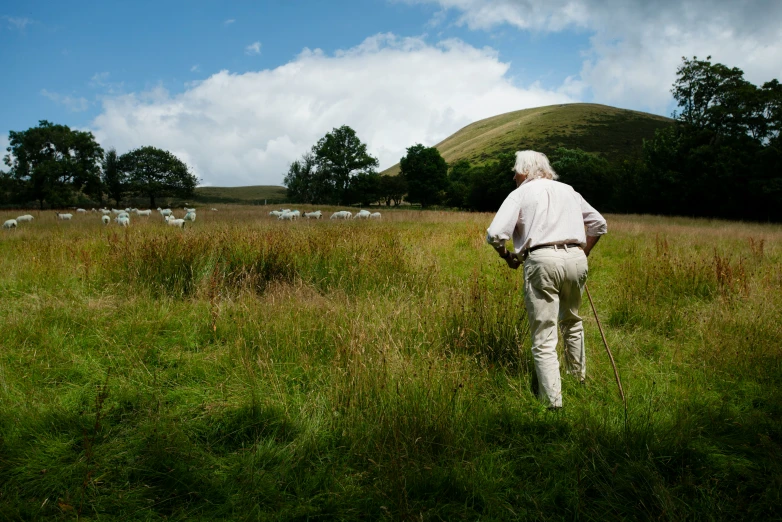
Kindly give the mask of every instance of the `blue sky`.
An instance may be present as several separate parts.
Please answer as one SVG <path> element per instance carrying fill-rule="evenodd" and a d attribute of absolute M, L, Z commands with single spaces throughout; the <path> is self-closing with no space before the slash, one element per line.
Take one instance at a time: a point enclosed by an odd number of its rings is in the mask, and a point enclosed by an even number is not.
<path fill-rule="evenodd" d="M 743 68 L 749 79 L 759 83 L 782 75 L 781 2 L 660 1 L 652 9 L 642 0 L 549 0 L 415 0 L 207 2 L 203 1 L 63 2 L 0 2 L 0 95 L 4 101 L 0 119 L 0 145 L 4 148 L 8 130 L 24 130 L 42 119 L 92 131 L 104 148 L 115 147 L 120 153 L 145 144 L 170 150 L 186 161 L 207 185 L 280 184 L 288 165 L 334 126 L 352 125 L 384 168 L 398 161 L 407 147 L 419 141 L 430 146 L 475 120 L 504 112 L 553 103 L 588 101 L 669 115 L 673 107 L 669 91 L 680 57 L 711 54 L 716 61 Z"/>

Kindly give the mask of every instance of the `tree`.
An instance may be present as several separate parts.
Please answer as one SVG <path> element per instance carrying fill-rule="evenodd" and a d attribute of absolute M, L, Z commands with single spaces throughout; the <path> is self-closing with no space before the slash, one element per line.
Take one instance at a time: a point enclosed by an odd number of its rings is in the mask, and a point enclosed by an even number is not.
<path fill-rule="evenodd" d="M 401 175 L 392 176 L 388 175 L 380 176 L 379 191 L 379 198 L 385 201 L 386 206 L 390 206 L 393 202 L 394 206 L 399 206 L 404 196 L 408 190 L 407 183 L 404 177 Z"/>
<path fill-rule="evenodd" d="M 407 148 L 407 155 L 400 160 L 401 173 L 407 182 L 408 186 L 407 200 L 414 203 L 419 203 L 424 207 L 439 203 L 444 199 L 445 191 L 448 186 L 447 164 L 435 147 L 425 147 L 420 143 Z"/>
<path fill-rule="evenodd" d="M 472 168 L 469 181 L 469 190 L 467 196 L 467 206 L 473 210 L 484 211 L 496 211 L 510 192 L 516 188 L 512 170 L 515 163 L 515 155 L 511 153 L 502 153 L 497 155 L 497 159 L 483 166 Z"/>
<path fill-rule="evenodd" d="M 559 181 L 570 185 L 578 192 L 592 205 L 604 212 L 613 211 L 614 195 L 616 188 L 617 177 L 614 170 L 605 158 L 579 149 L 569 149 L 561 147 L 555 150 L 552 166 L 559 176 Z"/>
<path fill-rule="evenodd" d="M 469 208 L 467 201 L 469 190 L 470 181 L 473 174 L 473 167 L 468 160 L 462 159 L 449 166 L 448 177 L 449 184 L 446 190 L 444 203 L 451 207 L 460 208 L 464 209 Z"/>
<path fill-rule="evenodd" d="M 348 126 L 344 125 L 334 129 L 319 140 L 312 150 L 318 164 L 318 169 L 322 174 L 322 179 L 327 182 L 320 188 L 325 192 L 330 189 L 331 194 L 325 194 L 326 198 L 338 203 L 344 203 L 350 183 L 351 177 L 361 173 L 372 173 L 378 164 L 377 159 L 368 154 L 366 144 L 362 143 L 353 129 Z"/>
<path fill-rule="evenodd" d="M 291 164 L 283 182 L 287 189 L 286 197 L 289 201 L 299 203 L 306 203 L 310 204 L 320 202 L 325 190 L 328 189 L 328 185 L 323 183 L 322 177 L 317 168 L 317 162 L 315 156 L 311 153 L 305 153 L 300 160 L 295 161 Z"/>
<path fill-rule="evenodd" d="M 127 175 L 121 170 L 119 158 L 115 149 L 113 148 L 106 152 L 103 162 L 102 169 L 102 180 L 104 189 L 109 199 L 114 199 L 117 206 L 120 207 L 120 202 L 123 198 L 125 193 L 128 189 L 127 182 Z"/>
<path fill-rule="evenodd" d="M 3 160 L 11 169 L 9 174 L 14 181 L 17 199 L 24 201 L 35 200 L 42 209 L 45 201 L 54 206 L 61 206 L 70 202 L 76 194 L 83 191 L 96 199 L 100 199 L 101 187 L 99 172 L 99 163 L 103 155 L 103 151 L 90 132 L 71 130 L 68 126 L 54 124 L 42 119 L 37 126 L 21 132 L 10 131 L 8 153 Z"/>
<path fill-rule="evenodd" d="M 192 196 L 199 181 L 197 177 L 190 173 L 187 165 L 171 153 L 151 146 L 146 146 L 130 151 L 119 158 L 120 168 L 127 176 L 130 190 L 133 194 L 150 198 L 150 207 L 156 207 L 155 198 L 170 196 L 188 198 Z"/>
<path fill-rule="evenodd" d="M 380 191 L 381 175 L 375 172 L 361 172 L 352 177 L 344 198 L 347 204 L 353 204 L 358 203 L 362 206 L 369 206 L 380 198 Z"/>

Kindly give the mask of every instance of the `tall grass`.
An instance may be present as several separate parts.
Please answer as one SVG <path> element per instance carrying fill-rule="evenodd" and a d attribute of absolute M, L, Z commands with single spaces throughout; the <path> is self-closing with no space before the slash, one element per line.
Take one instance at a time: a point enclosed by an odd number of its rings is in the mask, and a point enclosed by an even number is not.
<path fill-rule="evenodd" d="M 253 207 L 220 207 L 219 212 L 201 214 L 193 227 L 178 231 L 155 219 L 135 219 L 129 230 L 102 226 L 94 216 L 77 216 L 73 223 L 57 223 L 44 212 L 32 225 L 0 235 L 0 519 L 19 519 L 383 519 L 763 519 L 776 518 L 782 489 L 780 385 L 782 378 L 782 256 L 780 227 L 633 216 L 610 216 L 609 231 L 590 259 L 590 284 L 625 385 L 629 406 L 626 417 L 589 308 L 581 306 L 587 329 L 588 386 L 563 379 L 565 410 L 549 413 L 536 401 L 520 272 L 509 271 L 482 240 L 490 214 L 384 212 L 383 222 L 276 222 Z"/>

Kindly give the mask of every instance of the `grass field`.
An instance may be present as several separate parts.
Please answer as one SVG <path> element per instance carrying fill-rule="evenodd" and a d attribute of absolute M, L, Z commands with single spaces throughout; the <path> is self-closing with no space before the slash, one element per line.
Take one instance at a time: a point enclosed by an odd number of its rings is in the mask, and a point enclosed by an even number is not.
<path fill-rule="evenodd" d="M 134 218 L 130 228 L 103 227 L 92 214 L 59 224 L 45 211 L 34 223 L 0 234 L 0 520 L 351 520 L 767 520 L 780 518 L 782 471 L 782 226 L 650 217 L 608 216 L 609 232 L 590 257 L 590 287 L 620 370 L 629 405 L 625 413 L 587 301 L 581 306 L 587 329 L 587 387 L 563 379 L 564 410 L 547 412 L 531 394 L 533 370 L 522 297 L 522 272 L 511 271 L 482 240 L 492 215 L 440 212 L 387 211 L 380 222 L 276 222 L 257 206 L 220 206 L 218 212 L 200 214 L 191 229 L 172 229 L 157 218 Z"/>
<path fill-rule="evenodd" d="M 652 139 L 656 129 L 670 125 L 673 120 L 656 115 L 596 104 L 577 103 L 547 106 L 505 113 L 475 122 L 461 129 L 435 146 L 449 164 L 465 158 L 478 166 L 494 159 L 501 153 L 512 153 L 518 150 L 532 149 L 551 155 L 558 147 L 577 148 L 602 155 L 612 163 L 639 154 L 644 139 Z M 397 164 L 381 172 L 387 175 L 395 175 L 400 171 Z"/>

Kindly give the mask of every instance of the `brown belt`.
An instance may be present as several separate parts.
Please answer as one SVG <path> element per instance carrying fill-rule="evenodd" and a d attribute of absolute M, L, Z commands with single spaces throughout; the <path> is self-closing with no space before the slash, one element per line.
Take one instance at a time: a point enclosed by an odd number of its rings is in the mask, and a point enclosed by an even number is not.
<path fill-rule="evenodd" d="M 582 249 L 581 244 L 575 243 L 569 244 L 544 245 L 540 245 L 524 250 L 521 254 L 523 259 L 526 259 L 531 252 L 541 249 L 545 249 L 568 248 L 577 248 Z"/>

